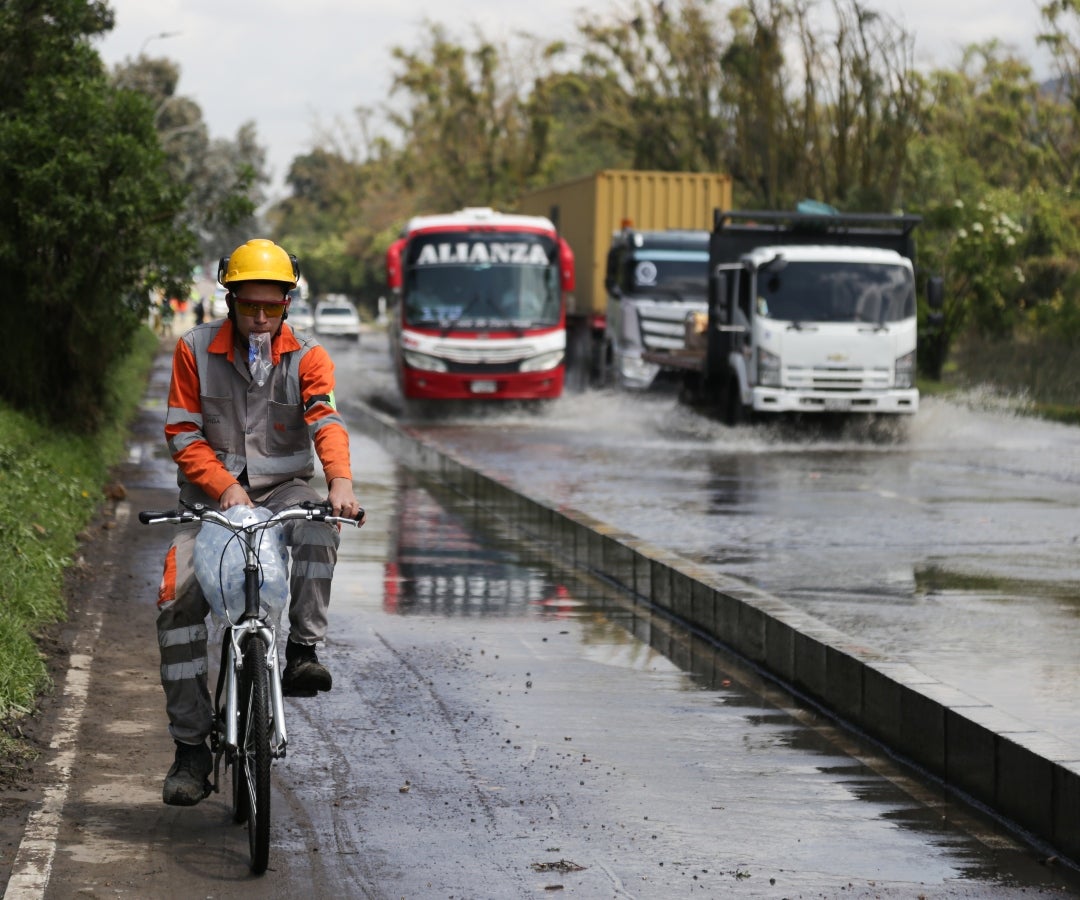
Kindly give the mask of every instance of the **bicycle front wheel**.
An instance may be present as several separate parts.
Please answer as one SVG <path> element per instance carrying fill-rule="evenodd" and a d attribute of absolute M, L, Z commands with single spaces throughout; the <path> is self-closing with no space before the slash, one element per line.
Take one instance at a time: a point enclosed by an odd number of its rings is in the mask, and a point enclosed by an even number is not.
<path fill-rule="evenodd" d="M 238 823 L 247 820 L 252 872 L 262 874 L 267 868 L 269 855 L 271 750 L 270 745 L 270 693 L 265 644 L 257 637 L 252 637 L 245 643 L 239 689 L 240 713 L 238 759 L 233 774 L 234 818 Z"/>

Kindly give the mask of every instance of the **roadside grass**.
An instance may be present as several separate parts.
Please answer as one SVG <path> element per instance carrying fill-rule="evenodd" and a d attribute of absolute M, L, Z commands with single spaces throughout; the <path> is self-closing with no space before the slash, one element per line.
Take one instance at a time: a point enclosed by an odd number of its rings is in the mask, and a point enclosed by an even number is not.
<path fill-rule="evenodd" d="M 19 738 L 18 720 L 34 711 L 39 695 L 52 689 L 45 657 L 38 644 L 47 628 L 67 619 L 63 579 L 77 549 L 77 535 L 86 527 L 102 500 L 109 469 L 123 457 L 129 425 L 141 399 L 152 360 L 158 348 L 158 338 L 147 328 L 138 333 L 132 353 L 113 377 L 106 400 L 109 424 L 97 434 L 88 436 L 59 433 L 0 403 L 0 725 L 0 756 L 11 764 L 28 757 L 29 749 Z"/>
<path fill-rule="evenodd" d="M 919 378 L 918 387 L 923 396 L 957 395 L 975 391 L 984 397 L 992 396 L 1005 403 L 1018 415 L 1036 417 L 1072 425 L 1080 424 L 1080 346 L 1066 340 L 1030 335 L 1022 335 L 1007 341 L 992 341 L 973 336 L 966 337 L 954 347 L 940 382 Z"/>

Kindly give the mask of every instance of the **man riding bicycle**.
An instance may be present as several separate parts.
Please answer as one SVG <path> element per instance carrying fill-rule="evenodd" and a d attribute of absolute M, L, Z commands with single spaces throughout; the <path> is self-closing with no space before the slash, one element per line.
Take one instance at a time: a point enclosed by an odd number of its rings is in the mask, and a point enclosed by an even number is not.
<path fill-rule="evenodd" d="M 300 276 L 296 259 L 270 240 L 254 238 L 220 261 L 218 279 L 227 289 L 228 318 L 199 324 L 181 336 L 174 351 L 165 434 L 178 474 L 181 502 L 206 504 L 224 510 L 238 505 L 261 506 L 274 511 L 306 501 L 329 501 L 334 515 L 355 517 L 360 509 L 352 482 L 348 431 L 334 404 L 334 366 L 326 350 L 313 337 L 285 325 L 290 295 Z M 209 794 L 212 757 L 206 739 L 211 730 L 213 712 L 208 688 L 207 617 L 209 608 L 195 575 L 193 553 L 198 524 L 180 528 L 167 552 L 159 594 L 157 627 L 169 730 L 176 744 L 176 756 L 163 785 L 163 801 L 173 805 L 193 806 Z M 292 552 L 288 637 L 282 687 L 285 695 L 308 696 L 331 689 L 332 677 L 314 649 L 325 636 L 331 582 L 340 538 L 335 525 L 297 521 L 284 527 Z M 317 454 L 329 488 L 325 499 L 311 485 Z"/>

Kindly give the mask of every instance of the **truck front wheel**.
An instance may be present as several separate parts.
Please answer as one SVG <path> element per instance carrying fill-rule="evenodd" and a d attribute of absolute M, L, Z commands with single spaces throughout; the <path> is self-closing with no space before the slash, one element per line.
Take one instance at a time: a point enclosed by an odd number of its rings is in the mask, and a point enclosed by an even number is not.
<path fill-rule="evenodd" d="M 601 333 L 593 337 L 592 348 L 591 383 L 593 387 L 599 389 L 608 386 L 612 381 L 613 376 L 612 369 L 613 352 L 612 347 L 605 334 Z"/>
<path fill-rule="evenodd" d="M 726 424 L 733 427 L 737 426 L 743 423 L 744 419 L 744 412 L 740 394 L 737 385 L 733 385 L 729 382 L 728 388 L 726 392 L 725 401 L 723 412 L 723 419 Z"/>
<path fill-rule="evenodd" d="M 567 390 L 576 393 L 584 392 L 589 386 L 592 362 L 592 338 L 586 323 L 578 319 L 568 319 L 566 335 L 565 386 Z"/>
<path fill-rule="evenodd" d="M 748 423 L 751 419 L 751 411 L 746 408 L 742 401 L 739 378 L 735 371 L 730 371 L 721 394 L 719 408 L 723 422 L 732 427 Z"/>

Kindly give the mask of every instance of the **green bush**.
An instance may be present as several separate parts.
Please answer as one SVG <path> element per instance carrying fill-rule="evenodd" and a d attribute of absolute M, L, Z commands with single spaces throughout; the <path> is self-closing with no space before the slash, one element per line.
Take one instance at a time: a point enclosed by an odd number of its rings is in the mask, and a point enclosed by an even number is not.
<path fill-rule="evenodd" d="M 92 435 L 62 432 L 0 403 L 0 721 L 8 725 L 33 709 L 37 696 L 50 687 L 46 663 L 37 643 L 48 627 L 65 619 L 64 575 L 77 549 L 77 534 L 84 529 L 100 503 L 110 467 L 122 458 L 129 424 L 141 398 L 152 359 L 159 345 L 155 336 L 145 328 L 135 334 L 134 349 L 113 371 L 104 394 L 105 425 Z"/>

